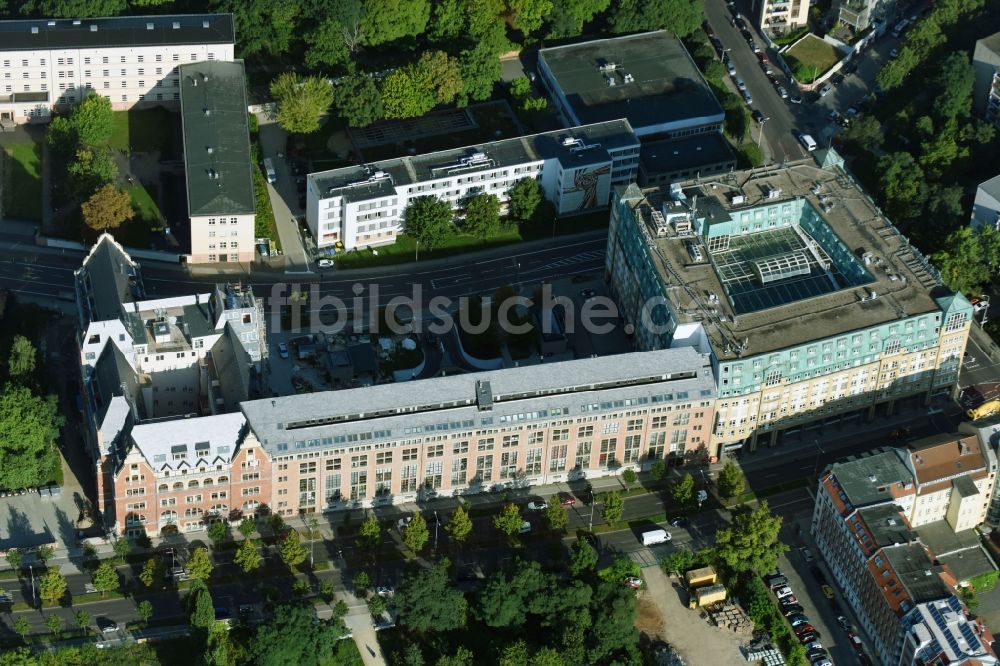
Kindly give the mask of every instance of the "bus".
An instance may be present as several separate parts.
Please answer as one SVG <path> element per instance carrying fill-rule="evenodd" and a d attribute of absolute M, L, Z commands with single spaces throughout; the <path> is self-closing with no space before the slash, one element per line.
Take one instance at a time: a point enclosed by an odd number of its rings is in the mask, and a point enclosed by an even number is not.
<path fill-rule="evenodd" d="M 1000 412 L 1000 399 L 994 399 L 983 403 L 977 407 L 967 410 L 966 414 L 969 419 L 974 421 L 991 416 Z"/>

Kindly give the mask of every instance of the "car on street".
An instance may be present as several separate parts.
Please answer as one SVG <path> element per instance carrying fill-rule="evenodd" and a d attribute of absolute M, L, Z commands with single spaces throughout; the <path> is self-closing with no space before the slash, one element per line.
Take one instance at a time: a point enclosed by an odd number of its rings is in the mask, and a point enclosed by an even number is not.
<path fill-rule="evenodd" d="M 821 588 L 823 595 L 829 600 L 833 600 L 835 597 L 835 593 L 832 587 L 829 585 L 823 584 Z"/>
<path fill-rule="evenodd" d="M 779 599 L 793 595 L 791 588 L 786 585 L 775 590 L 775 594 Z"/>
<path fill-rule="evenodd" d="M 790 623 L 793 628 L 804 625 L 809 625 L 810 621 L 808 617 L 804 615 L 799 614 L 788 618 Z"/>
<path fill-rule="evenodd" d="M 838 625 L 846 632 L 850 633 L 852 628 L 850 622 L 846 617 L 841 615 L 836 618 Z"/>
<path fill-rule="evenodd" d="M 804 645 L 807 652 L 817 650 L 822 650 L 823 648 L 822 644 L 818 641 L 814 641 Z"/>
<path fill-rule="evenodd" d="M 807 622 L 792 627 L 793 632 L 802 640 L 806 634 L 815 634 L 815 628 L 811 624 Z M 816 639 L 811 639 L 810 641 Z"/>
<path fill-rule="evenodd" d="M 676 527 L 686 527 L 691 523 L 688 519 L 684 517 L 675 517 L 669 521 L 669 525 Z"/>
<path fill-rule="evenodd" d="M 859 113 L 858 109 L 852 106 L 845 111 L 844 115 L 849 118 L 855 118 Z"/>
<path fill-rule="evenodd" d="M 859 637 L 853 632 L 849 632 L 848 635 L 849 640 L 853 648 L 856 652 L 860 654 L 864 652 L 863 644 Z"/>
<path fill-rule="evenodd" d="M 742 93 L 744 99 L 748 105 L 752 104 L 753 103 L 753 99 L 749 92 L 745 89 Z M 700 491 L 703 492 L 705 491 Z"/>
<path fill-rule="evenodd" d="M 820 645 L 818 641 L 811 642 L 805 646 L 807 650 L 807 659 L 814 660 L 828 657 L 828 652 Z M 811 647 L 809 646 L 819 645 L 819 647 Z"/>
<path fill-rule="evenodd" d="M 753 52 L 756 54 L 762 53 L 760 48 L 753 39 L 749 39 L 751 40 L 748 40 L 748 44 Z"/>
<path fill-rule="evenodd" d="M 289 351 L 287 343 L 283 342 L 278 342 L 278 348 L 279 356 L 283 359 L 289 359 Z"/>
<path fill-rule="evenodd" d="M 758 52 L 757 55 L 758 61 L 762 63 L 767 63 L 768 61 L 766 54 L 762 53 L 763 52 Z"/>
<path fill-rule="evenodd" d="M 830 84 L 824 84 L 819 91 L 819 96 L 824 97 L 831 92 L 832 88 Z"/>
<path fill-rule="evenodd" d="M 802 104 L 802 99 L 801 97 L 796 95 L 797 96 L 792 96 L 788 101 L 793 104 Z"/>
<path fill-rule="evenodd" d="M 643 581 L 639 577 L 630 576 L 626 577 L 624 581 L 626 586 L 632 589 L 642 589 Z"/>
<path fill-rule="evenodd" d="M 801 555 L 806 562 L 814 562 L 814 557 L 811 551 L 808 547 L 800 547 L 799 551 Z"/>
<path fill-rule="evenodd" d="M 832 121 L 836 121 L 840 116 L 840 115 L 839 111 L 835 110 L 831 110 L 827 116 L 828 120 Z"/>
<path fill-rule="evenodd" d="M 745 82 L 741 79 L 737 78 L 735 81 L 736 87 L 737 85 L 738 90 L 742 91 L 746 91 L 746 87 Z"/>
<path fill-rule="evenodd" d="M 559 493 L 559 503 L 563 506 L 573 506 L 576 502 L 576 498 L 572 495 L 568 493 Z"/>
<path fill-rule="evenodd" d="M 773 75 L 773 71 L 770 67 L 768 63 L 764 62 L 763 61 L 760 65 L 760 66 L 762 70 L 766 75 L 771 76 Z"/>
<path fill-rule="evenodd" d="M 400 531 L 406 530 L 404 529 L 409 526 L 409 525 L 412 520 L 412 516 L 404 516 L 397 521 L 397 526 Z"/>
<path fill-rule="evenodd" d="M 797 598 L 793 595 L 789 595 L 779 599 L 779 603 L 784 607 L 787 605 L 797 604 L 798 602 Z"/>
<path fill-rule="evenodd" d="M 789 604 L 791 605 L 781 607 L 781 612 L 787 617 L 794 616 L 804 611 L 804 609 L 801 605 L 797 604 Z"/>
<path fill-rule="evenodd" d="M 833 666 L 832 662 L 828 658 L 821 657 L 811 663 L 811 666 Z"/>
<path fill-rule="evenodd" d="M 537 501 L 532 501 L 527 504 L 527 509 L 530 511 L 538 512 L 546 510 L 548 506 L 546 502 L 541 500 L 535 500 Z"/>
<path fill-rule="evenodd" d="M 765 121 L 765 117 L 761 111 L 755 109 L 752 113 L 753 119 L 759 124 Z"/>
<path fill-rule="evenodd" d="M 109 618 L 103 616 L 96 618 L 96 623 L 99 630 L 103 633 L 110 633 L 118 631 L 118 627 L 117 623 Z"/>
<path fill-rule="evenodd" d="M 317 261 L 317 266 L 320 268 L 330 268 L 335 266 L 334 261 L 330 259 L 321 259 Z"/>
<path fill-rule="evenodd" d="M 378 596 L 384 598 L 392 598 L 394 595 L 394 589 L 390 586 L 380 586 L 375 588 L 375 591 Z"/>
<path fill-rule="evenodd" d="M 798 636 L 800 643 L 804 643 L 811 642 L 816 639 L 816 635 L 812 633 L 807 633 L 809 634 L 805 634 Z"/>
<path fill-rule="evenodd" d="M 898 57 L 899 53 L 897 49 L 893 48 L 889 53 L 889 57 L 890 59 L 894 59 Z"/>
<path fill-rule="evenodd" d="M 777 92 L 779 96 L 783 99 L 787 99 L 789 96 L 787 89 L 786 89 L 782 86 L 778 86 L 777 88 Z"/>
<path fill-rule="evenodd" d="M 527 534 L 532 531 L 532 527 L 531 523 L 527 521 L 523 521 L 521 525 L 518 530 L 519 534 Z"/>

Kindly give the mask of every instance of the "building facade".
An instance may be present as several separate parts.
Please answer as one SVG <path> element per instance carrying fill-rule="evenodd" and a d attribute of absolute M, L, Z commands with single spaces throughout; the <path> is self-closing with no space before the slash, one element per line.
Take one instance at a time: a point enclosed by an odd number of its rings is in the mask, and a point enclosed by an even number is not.
<path fill-rule="evenodd" d="M 977 115 L 1000 127 L 1000 33 L 996 33 L 987 37 L 977 40 L 973 54 L 972 62 L 974 73 L 973 102 L 973 108 Z"/>
<path fill-rule="evenodd" d="M 770 37 L 782 36 L 796 31 L 808 25 L 809 0 L 754 0 L 753 8 L 759 29 Z"/>
<path fill-rule="evenodd" d="M 712 354 L 719 398 L 712 438 L 715 456 L 765 438 L 774 443 L 780 431 L 822 419 L 871 418 L 877 409 L 894 410 L 897 401 L 908 398 L 923 400 L 954 388 L 971 322 L 972 308 L 965 298 L 944 288 L 935 270 L 875 209 L 867 196 L 835 166 L 818 170 L 809 160 L 765 173 L 739 172 L 716 178 L 676 183 L 668 190 L 617 189 L 613 199 L 606 268 L 613 295 L 626 322 L 634 325 L 634 346 L 642 351 L 689 344 Z M 873 220 L 867 227 L 855 224 L 858 219 Z"/>
<path fill-rule="evenodd" d="M 626 120 L 614 121 L 505 140 L 457 149 L 310 174 L 307 178 L 306 220 L 319 247 L 341 247 L 345 249 L 391 244 L 405 227 L 405 210 L 414 197 L 434 196 L 460 208 L 469 196 L 480 193 L 493 194 L 506 203 L 509 191 L 520 179 L 531 178 L 538 180 L 547 198 L 554 204 L 559 215 L 569 215 L 607 206 L 611 187 L 636 180 L 638 165 L 639 142 Z"/>
<path fill-rule="evenodd" d="M 106 96 L 115 109 L 124 110 L 140 105 L 176 105 L 180 98 L 180 78 L 178 67 L 185 63 L 216 60 L 225 61 L 234 59 L 234 32 L 232 14 L 212 14 L 208 15 L 175 15 L 81 19 L 31 19 L 0 22 L 0 62 L 3 79 L 0 94 L 0 119 L 17 123 L 48 120 L 53 110 L 73 104 L 92 92 Z"/>
<path fill-rule="evenodd" d="M 839 21 L 859 32 L 864 31 L 870 28 L 876 29 L 880 27 L 883 32 L 895 18 L 897 13 L 897 0 L 840 0 L 838 8 L 838 15 Z"/>

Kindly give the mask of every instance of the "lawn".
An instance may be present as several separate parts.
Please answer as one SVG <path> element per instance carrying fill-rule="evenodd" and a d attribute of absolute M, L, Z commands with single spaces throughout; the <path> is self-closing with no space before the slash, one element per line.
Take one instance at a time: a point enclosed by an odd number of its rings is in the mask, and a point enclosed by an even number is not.
<path fill-rule="evenodd" d="M 155 200 L 156 190 L 154 186 L 152 193 L 141 183 L 125 187 L 131 198 L 132 206 L 136 214 L 136 219 L 152 222 L 159 222 L 161 219 L 160 211 Z"/>
<path fill-rule="evenodd" d="M 3 184 L 3 216 L 14 219 L 41 220 L 42 204 L 41 158 L 41 147 L 33 141 L 4 146 L 5 155 L 3 169 L 5 176 Z"/>
<path fill-rule="evenodd" d="M 174 125 L 178 120 L 178 116 L 161 107 L 155 107 L 150 109 L 126 111 L 118 111 L 114 113 L 114 131 L 109 142 L 109 147 L 120 152 L 160 152 L 162 159 L 171 159 L 176 155 L 174 141 Z"/>
<path fill-rule="evenodd" d="M 156 189 L 148 191 L 146 187 L 140 184 L 135 184 L 124 188 L 130 195 L 135 216 L 113 232 L 117 240 L 127 247 L 148 248 L 154 236 L 159 235 L 163 230 L 163 225 L 159 210 L 155 201 Z"/>
<path fill-rule="evenodd" d="M 808 83 L 812 82 L 844 57 L 835 47 L 814 35 L 809 35 L 785 53 L 783 54 L 796 79 L 803 83 Z"/>

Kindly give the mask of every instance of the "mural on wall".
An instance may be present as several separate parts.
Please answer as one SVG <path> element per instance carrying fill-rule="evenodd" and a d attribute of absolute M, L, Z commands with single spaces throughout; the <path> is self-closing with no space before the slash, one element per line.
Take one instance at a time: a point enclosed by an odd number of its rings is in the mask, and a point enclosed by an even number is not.
<path fill-rule="evenodd" d="M 567 172 L 564 176 L 564 182 L 571 179 L 571 186 L 563 190 L 560 209 L 560 213 L 576 212 L 607 205 L 610 191 L 610 163 L 598 166 L 582 167 L 572 172 Z"/>

